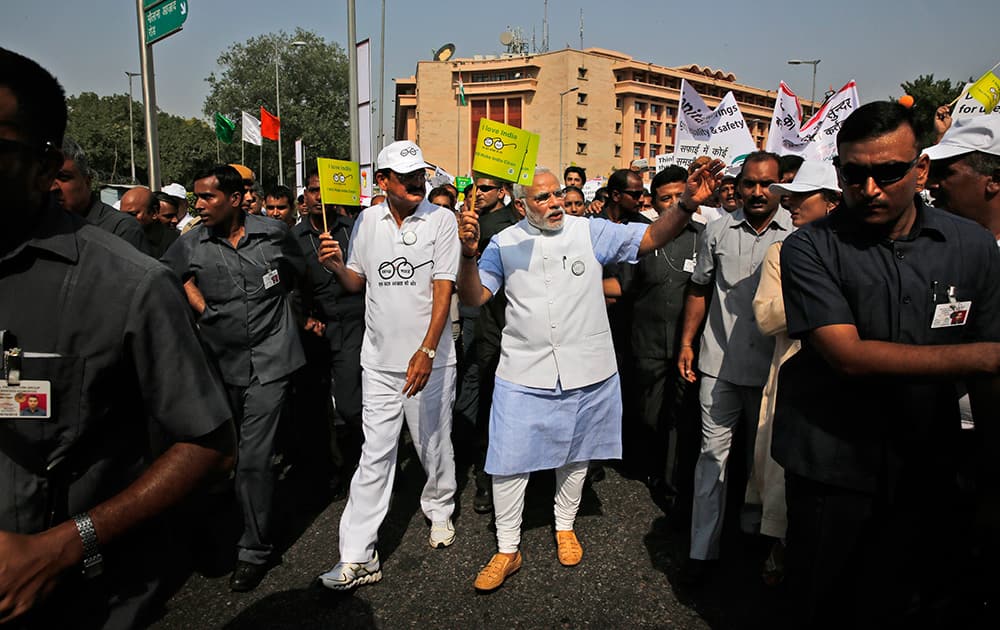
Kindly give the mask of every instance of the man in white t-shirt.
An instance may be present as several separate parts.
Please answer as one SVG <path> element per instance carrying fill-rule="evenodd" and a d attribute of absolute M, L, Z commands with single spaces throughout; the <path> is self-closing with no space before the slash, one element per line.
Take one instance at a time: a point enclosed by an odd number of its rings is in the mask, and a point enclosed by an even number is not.
<path fill-rule="evenodd" d="M 432 524 L 429 542 L 434 549 L 452 545 L 456 535 L 451 519 L 457 483 L 451 439 L 451 414 L 455 396 L 456 358 L 452 335 L 443 335 L 459 263 L 460 248 L 455 217 L 450 210 L 433 205 L 425 199 L 425 164 L 420 148 L 410 141 L 398 141 L 384 148 L 377 158 L 376 184 L 386 193 L 386 201 L 362 211 L 355 223 L 347 263 L 337 241 L 322 234 L 319 261 L 335 273 L 343 288 L 354 293 L 366 289 L 366 329 L 361 352 L 364 442 L 360 461 L 351 483 L 349 499 L 341 519 L 339 543 L 340 561 L 320 578 L 324 586 L 338 591 L 376 582 L 382 577 L 376 546 L 378 529 L 387 513 L 395 470 L 398 440 L 404 416 L 427 478 L 421 497 L 421 508 Z"/>

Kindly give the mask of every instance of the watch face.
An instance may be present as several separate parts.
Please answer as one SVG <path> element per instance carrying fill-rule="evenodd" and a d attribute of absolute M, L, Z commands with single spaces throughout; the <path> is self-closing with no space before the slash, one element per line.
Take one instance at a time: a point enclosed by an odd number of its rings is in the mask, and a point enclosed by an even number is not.
<path fill-rule="evenodd" d="M 436 351 L 432 349 L 427 352 L 428 357 L 432 359 L 435 358 L 436 355 Z"/>

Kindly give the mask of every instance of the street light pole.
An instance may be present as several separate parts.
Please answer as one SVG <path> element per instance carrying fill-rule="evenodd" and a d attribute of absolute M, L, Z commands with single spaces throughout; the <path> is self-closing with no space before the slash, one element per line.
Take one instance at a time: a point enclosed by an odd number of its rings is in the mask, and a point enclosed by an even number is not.
<path fill-rule="evenodd" d="M 815 92 L 817 68 L 818 64 L 822 61 L 820 59 L 810 60 L 793 59 L 786 62 L 791 65 L 802 65 L 807 64 L 813 66 L 812 86 L 811 99 L 810 97 L 811 109 L 810 118 L 815 115 L 816 111 L 815 98 Z"/>
<path fill-rule="evenodd" d="M 282 154 L 281 131 L 281 127 L 280 123 L 281 119 L 280 91 L 279 72 L 279 49 L 276 41 L 275 46 L 275 79 L 277 116 L 279 120 L 278 137 L 277 141 L 278 157 L 278 185 L 284 185 L 283 176 Z"/>
<path fill-rule="evenodd" d="M 131 181 L 133 184 L 137 184 L 134 156 L 134 134 L 133 111 L 133 87 L 132 78 L 136 76 L 141 76 L 141 73 L 136 73 L 125 71 L 125 75 L 127 76 L 129 85 L 129 127 L 130 147 Z"/>
<path fill-rule="evenodd" d="M 579 86 L 574 86 L 558 94 L 560 97 L 560 112 L 559 135 L 559 165 L 558 169 L 561 174 L 563 170 L 563 147 L 564 143 L 563 138 L 564 116 L 564 96 L 579 89 Z"/>

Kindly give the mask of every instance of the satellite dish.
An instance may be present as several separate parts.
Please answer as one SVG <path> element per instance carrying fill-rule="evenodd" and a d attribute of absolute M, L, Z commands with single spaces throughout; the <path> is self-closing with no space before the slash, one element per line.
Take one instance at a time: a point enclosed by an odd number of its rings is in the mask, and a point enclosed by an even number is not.
<path fill-rule="evenodd" d="M 515 38 L 514 34 L 509 31 L 505 31 L 500 34 L 499 39 L 500 43 L 505 46 L 510 46 L 514 42 Z"/>
<path fill-rule="evenodd" d="M 441 47 L 434 53 L 433 57 L 435 61 L 448 61 L 453 56 L 456 49 L 455 45 L 452 43 L 448 43 Z"/>

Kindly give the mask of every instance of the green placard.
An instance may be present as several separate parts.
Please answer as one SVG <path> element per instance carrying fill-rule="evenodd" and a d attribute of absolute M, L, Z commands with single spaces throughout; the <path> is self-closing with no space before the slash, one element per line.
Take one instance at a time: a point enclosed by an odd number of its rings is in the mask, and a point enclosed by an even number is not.
<path fill-rule="evenodd" d="M 461 194 L 465 189 L 467 187 L 473 183 L 472 177 L 460 176 L 455 177 L 455 187 Z"/>
<path fill-rule="evenodd" d="M 145 20 L 146 31 L 145 35 L 146 45 L 152 44 L 180 30 L 188 17 L 188 0 L 168 0 L 158 3 L 153 0 L 146 0 Z"/>
<path fill-rule="evenodd" d="M 474 155 L 472 170 L 479 173 L 505 181 L 527 185 L 532 185 L 539 144 L 539 135 L 508 125 L 483 118 L 480 121 L 478 139 Z"/>

